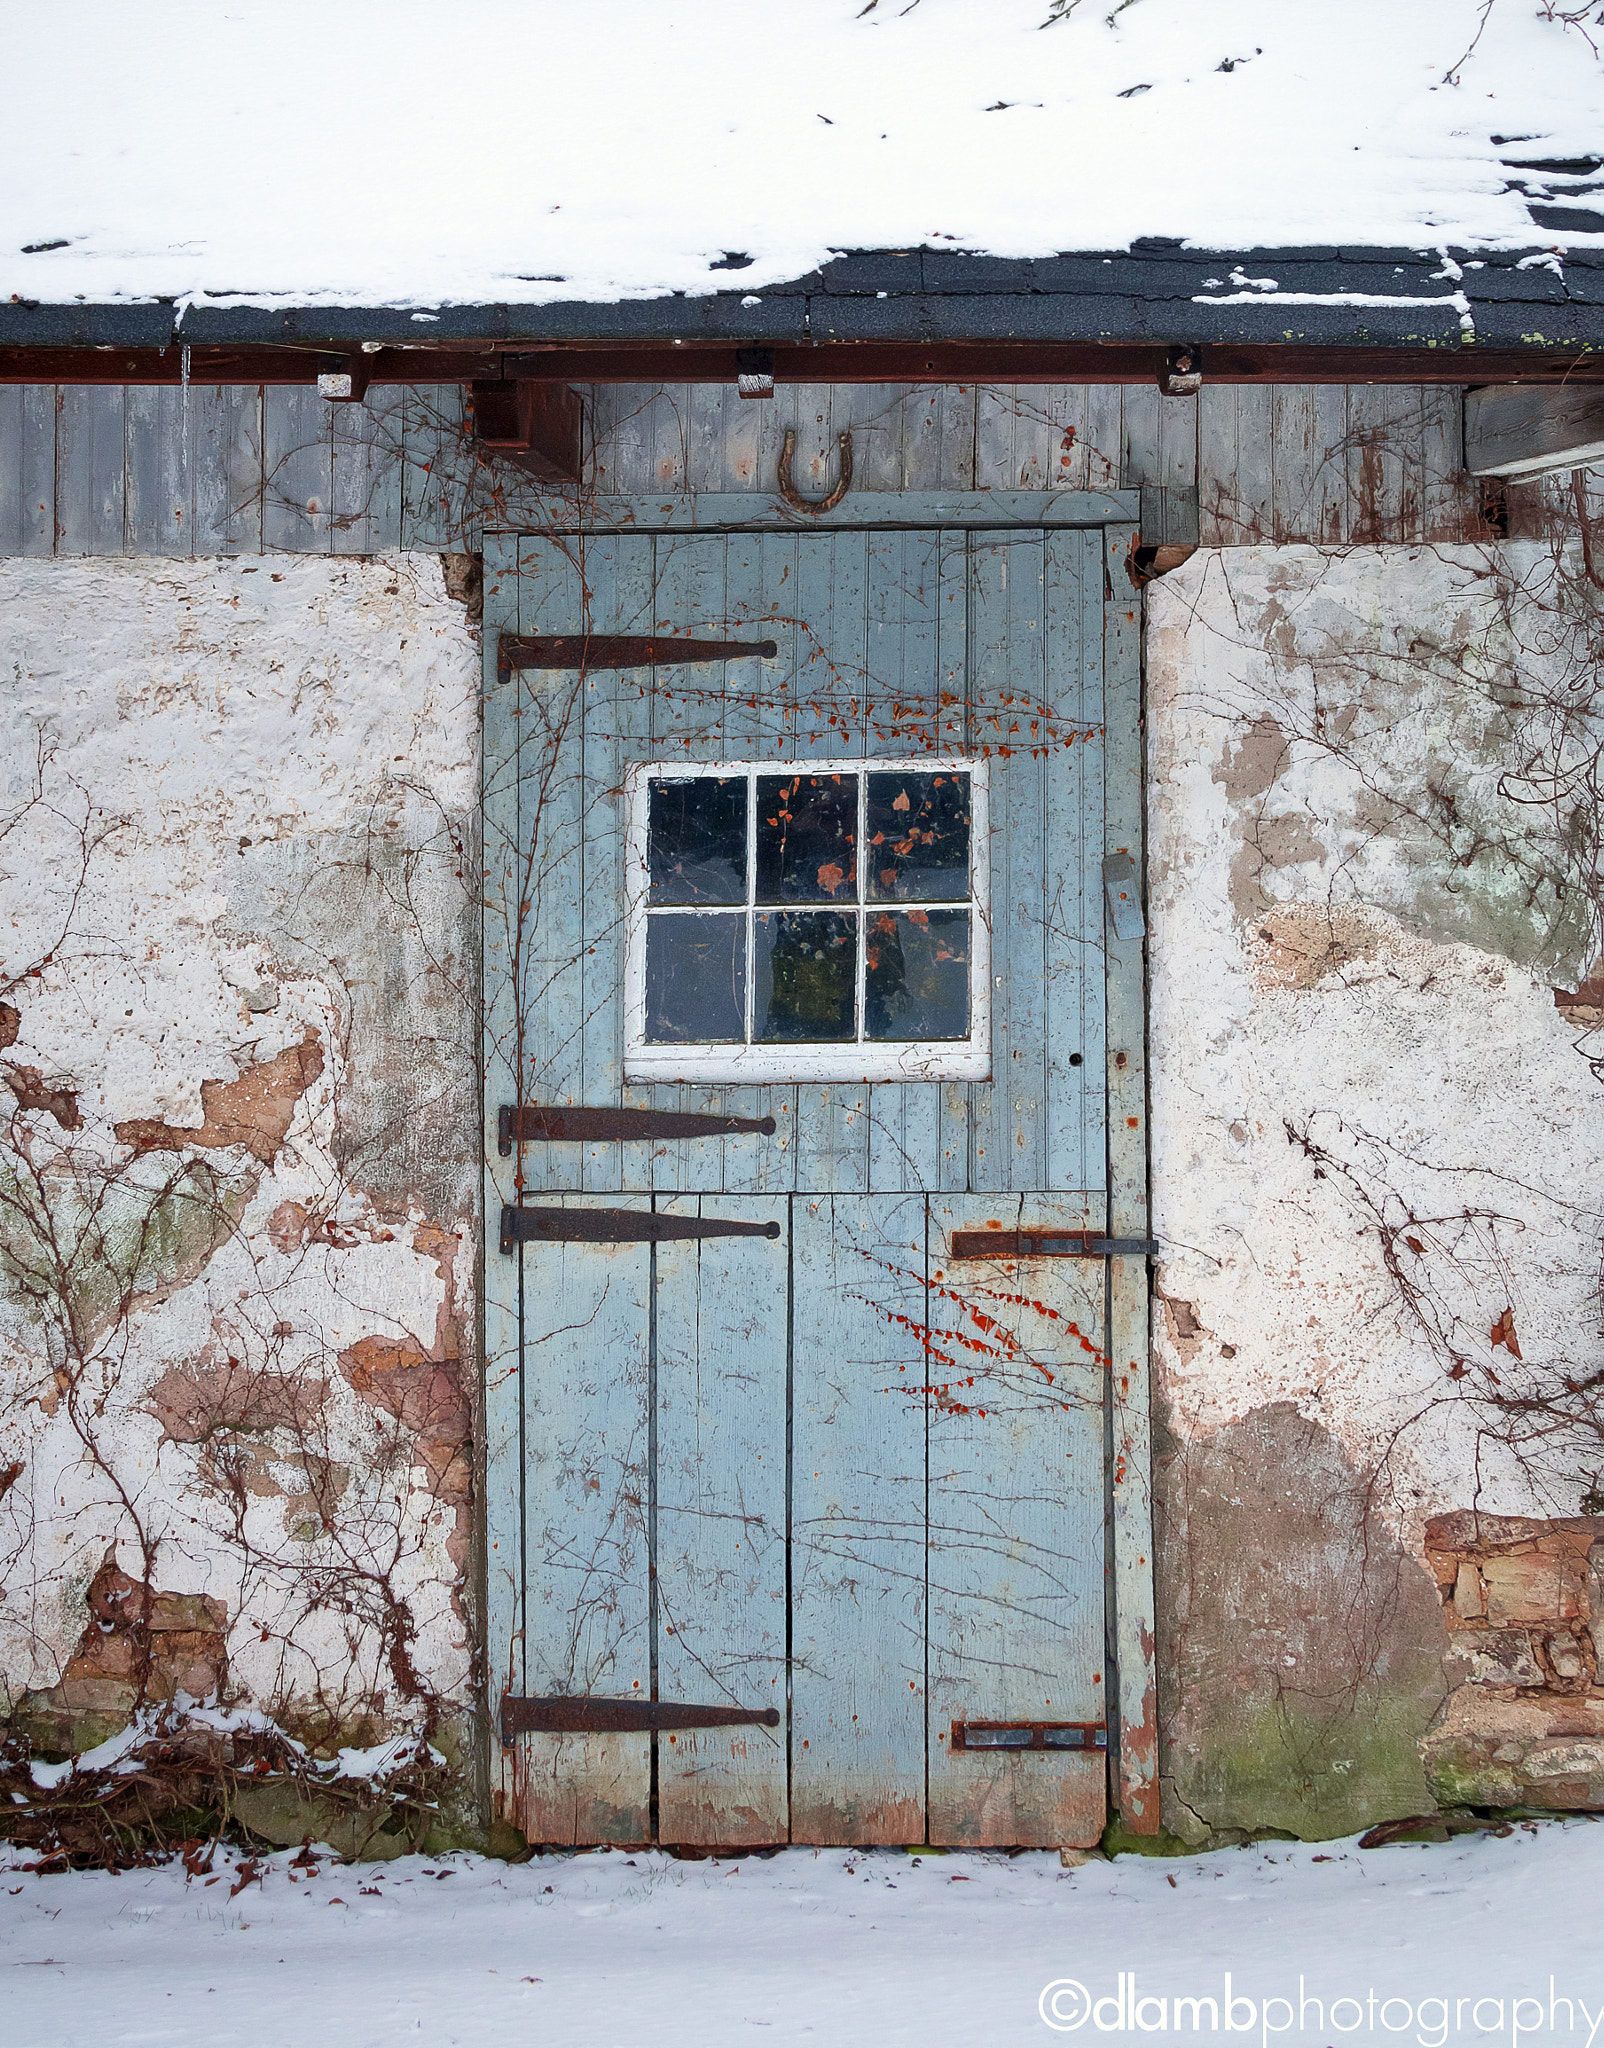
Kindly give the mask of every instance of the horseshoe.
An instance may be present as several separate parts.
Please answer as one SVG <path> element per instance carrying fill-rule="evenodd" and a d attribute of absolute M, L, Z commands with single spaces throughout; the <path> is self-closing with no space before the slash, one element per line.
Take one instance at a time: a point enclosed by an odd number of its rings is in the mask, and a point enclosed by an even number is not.
<path fill-rule="evenodd" d="M 786 428 L 777 467 L 778 491 L 792 508 L 809 516 L 818 517 L 829 512 L 841 503 L 851 485 L 853 473 L 853 444 L 851 432 L 844 431 L 838 436 L 839 456 L 839 478 L 834 488 L 821 498 L 811 499 L 796 491 L 792 479 L 792 467 L 796 438 L 795 429 Z"/>

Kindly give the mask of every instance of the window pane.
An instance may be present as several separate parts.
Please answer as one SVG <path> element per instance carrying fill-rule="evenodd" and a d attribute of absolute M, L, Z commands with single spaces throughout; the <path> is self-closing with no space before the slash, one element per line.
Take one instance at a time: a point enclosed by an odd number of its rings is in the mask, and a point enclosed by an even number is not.
<path fill-rule="evenodd" d="M 712 915 L 681 914 L 649 917 L 647 922 L 645 1036 L 648 1043 L 741 1043 L 745 1034 L 745 916 L 739 913 Z"/>
<path fill-rule="evenodd" d="M 857 778 L 850 774 L 810 775 L 759 776 L 756 793 L 756 901 L 776 903 L 856 900 Z"/>
<path fill-rule="evenodd" d="M 967 774 L 939 773 L 902 774 L 881 772 L 869 774 L 866 813 L 866 859 L 870 899 L 913 901 L 963 900 L 969 896 L 970 840 L 970 778 Z"/>
<path fill-rule="evenodd" d="M 649 785 L 648 855 L 651 904 L 712 903 L 745 903 L 746 891 L 747 787 L 744 776 L 737 777 L 654 780 Z"/>
<path fill-rule="evenodd" d="M 969 1036 L 970 954 L 969 911 L 916 909 L 903 912 L 880 911 L 869 914 L 865 966 L 865 1035 L 873 1040 L 918 1040 L 965 1039 Z"/>
<path fill-rule="evenodd" d="M 835 912 L 789 913 L 757 915 L 754 954 L 755 993 L 754 1034 L 758 1040 L 800 1042 L 851 1041 L 855 1036 L 856 916 Z"/>

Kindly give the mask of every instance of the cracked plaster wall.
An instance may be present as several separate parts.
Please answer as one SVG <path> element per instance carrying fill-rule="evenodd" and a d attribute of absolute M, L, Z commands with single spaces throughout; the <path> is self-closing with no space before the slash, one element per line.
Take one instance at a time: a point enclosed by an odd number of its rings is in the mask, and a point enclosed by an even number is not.
<path fill-rule="evenodd" d="M 1323 1836 L 1476 1794 L 1475 1772 L 1444 1772 L 1434 1727 L 1514 1712 L 1494 1691 L 1467 1694 L 1426 1543 L 1428 1518 L 1472 1505 L 1514 1516 L 1575 1515 L 1586 1474 L 1561 1475 L 1545 1499 L 1476 1432 L 1441 1358 L 1404 1311 L 1358 1189 L 1387 1190 L 1416 1215 L 1448 1219 L 1424 1246 L 1422 1280 L 1481 1345 L 1506 1307 L 1528 1359 L 1599 1361 L 1599 1188 L 1604 1185 L 1604 1097 L 1553 997 L 1585 971 L 1581 931 L 1531 873 L 1555 867 L 1552 820 L 1499 793 L 1509 751 L 1496 683 L 1509 658 L 1478 549 L 1246 549 L 1201 552 L 1148 592 L 1153 1179 L 1159 1258 L 1155 1320 L 1159 1612 L 1166 1821 L 1195 1840 L 1208 1828 L 1270 1827 Z M 1461 1227 L 1464 1210 L 1496 1212 L 1499 1222 Z"/>
<path fill-rule="evenodd" d="M 386 558 L 0 563 L 0 912 L 0 1083 L 0 1261 L 0 1624 L 0 1712 L 25 1706 L 45 1747 L 83 1746 L 126 1713 L 128 1672 L 86 1626 L 86 1591 L 108 1559 L 165 1596 L 207 1596 L 225 1642 L 204 1666 L 228 1698 L 269 1709 L 323 1739 L 444 1716 L 468 1698 L 474 1203 L 476 1157 L 472 823 L 477 794 L 478 647 L 433 555 Z M 42 1230 L 68 1244 L 66 1285 L 31 1300 Z"/>

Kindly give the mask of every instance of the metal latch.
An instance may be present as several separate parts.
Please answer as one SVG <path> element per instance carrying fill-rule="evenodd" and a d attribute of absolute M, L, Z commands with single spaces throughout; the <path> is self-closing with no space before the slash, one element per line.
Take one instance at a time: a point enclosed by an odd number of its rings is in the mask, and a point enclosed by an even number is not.
<path fill-rule="evenodd" d="M 515 1142 L 535 1141 L 597 1143 L 718 1137 L 739 1134 L 773 1135 L 777 1124 L 772 1116 L 755 1118 L 727 1115 L 602 1106 L 521 1105 L 501 1107 L 498 1114 L 498 1153 L 509 1156 Z"/>
<path fill-rule="evenodd" d="M 1083 1230 L 1066 1231 L 986 1229 L 952 1231 L 950 1255 L 952 1260 L 1046 1257 L 1094 1258 L 1149 1255 L 1158 1252 L 1158 1241 L 1144 1238 L 1113 1238 Z"/>
<path fill-rule="evenodd" d="M 1107 1751 L 1107 1731 L 1104 1723 L 1082 1722 L 1051 1723 L 1029 1722 L 953 1721 L 950 1746 L 953 1751 Z"/>
<path fill-rule="evenodd" d="M 619 1699 L 588 1697 L 531 1697 L 505 1696 L 500 1705 L 500 1739 L 505 1748 L 521 1733 L 566 1733 L 643 1732 L 743 1725 L 779 1726 L 781 1717 L 777 1708 L 751 1709 L 729 1706 L 708 1706 L 640 1699 Z"/>
<path fill-rule="evenodd" d="M 782 1233 L 778 1221 L 754 1222 L 720 1218 L 677 1216 L 630 1209 L 540 1207 L 505 1204 L 501 1212 L 500 1251 L 509 1255 L 520 1242 L 623 1244 L 747 1236 L 777 1239 Z"/>
<path fill-rule="evenodd" d="M 1115 937 L 1122 940 L 1143 938 L 1146 930 L 1141 904 L 1138 872 L 1135 860 L 1129 853 L 1114 853 L 1104 858 L 1102 870 L 1109 915 Z"/>

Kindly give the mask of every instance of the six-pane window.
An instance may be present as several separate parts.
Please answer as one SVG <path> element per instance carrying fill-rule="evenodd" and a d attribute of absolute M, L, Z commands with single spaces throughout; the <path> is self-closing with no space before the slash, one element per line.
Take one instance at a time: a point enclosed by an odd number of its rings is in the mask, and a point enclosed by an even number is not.
<path fill-rule="evenodd" d="M 985 950 L 977 856 L 983 820 L 983 782 L 974 763 L 831 763 L 640 771 L 634 791 L 633 1068 L 786 1072 L 971 1071 L 979 1034 L 977 967 Z M 687 1065 L 672 1059 L 673 1048 L 707 1049 L 711 1056 Z M 747 1058 L 721 1060 L 712 1048 L 748 1049 Z M 753 1055 L 798 1048 L 790 1061 Z M 929 1055 L 909 1064 L 913 1048 L 929 1048 Z"/>

